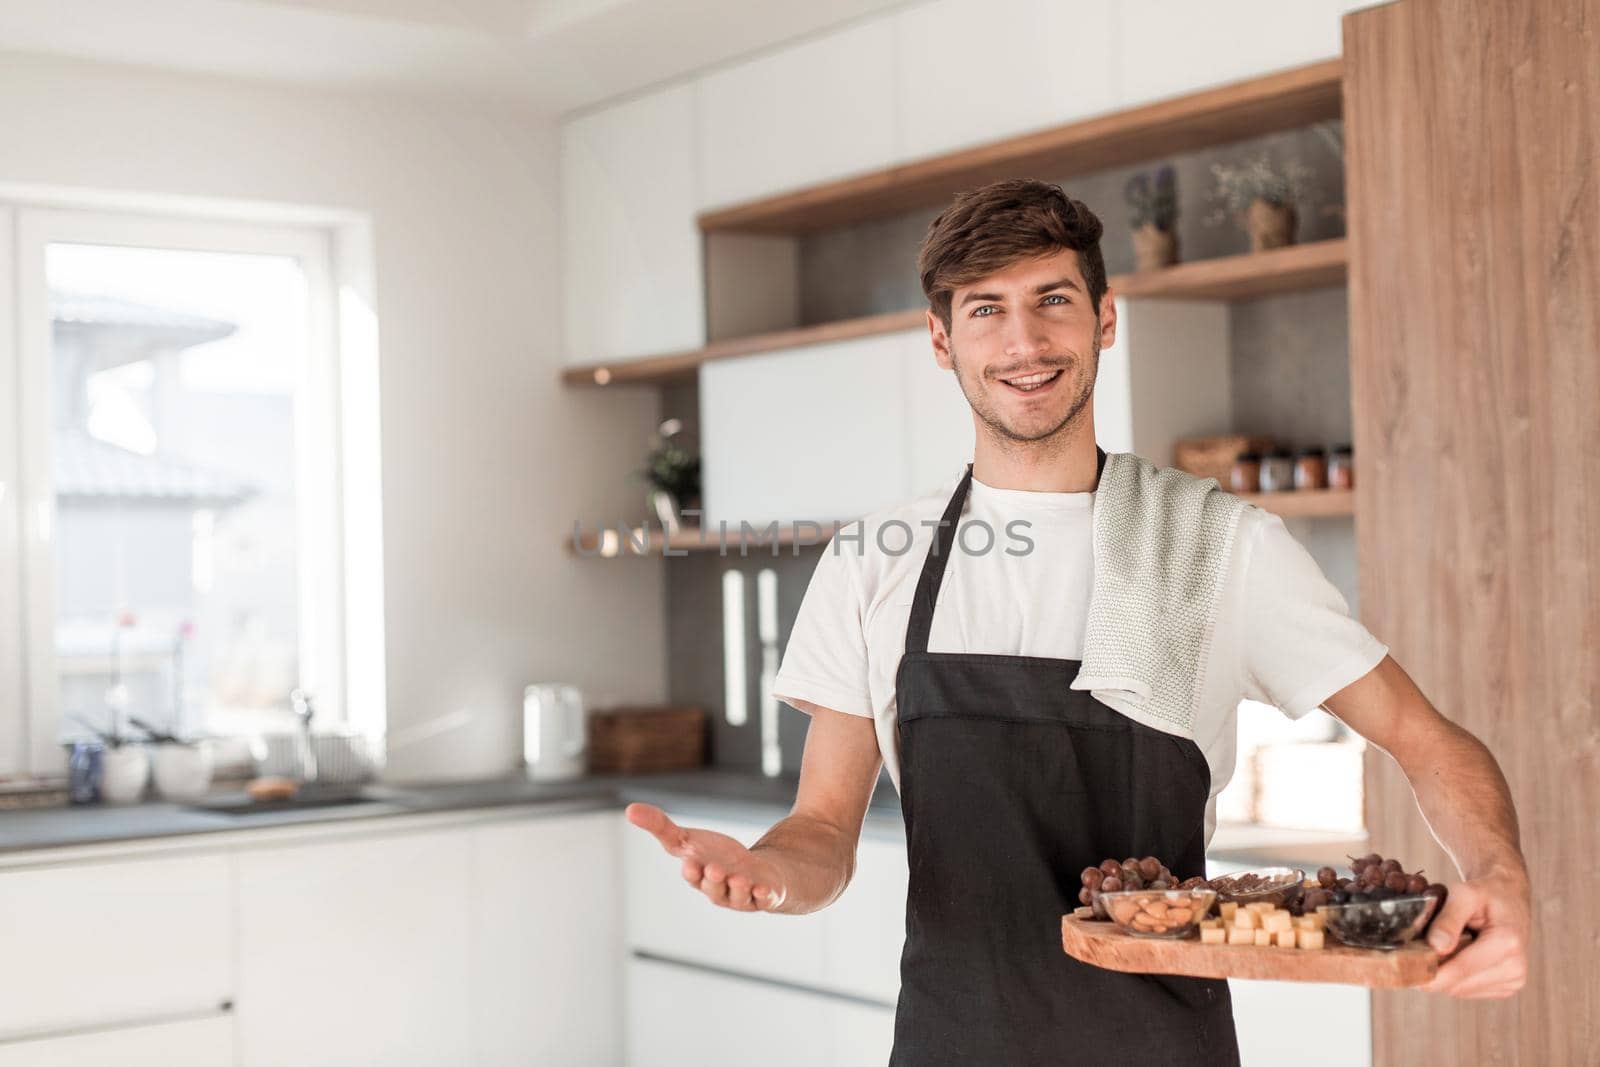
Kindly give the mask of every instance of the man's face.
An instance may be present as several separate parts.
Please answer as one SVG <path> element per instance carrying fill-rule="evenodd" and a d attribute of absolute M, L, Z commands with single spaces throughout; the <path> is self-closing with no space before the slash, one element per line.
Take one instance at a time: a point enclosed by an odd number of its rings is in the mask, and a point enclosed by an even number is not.
<path fill-rule="evenodd" d="M 1075 250 L 1063 250 L 1023 261 L 954 291 L 949 331 L 930 309 L 927 316 L 938 365 L 953 372 L 976 415 L 1000 438 L 1015 442 L 1042 441 L 1078 422 L 1090 408 L 1100 348 L 1115 341 L 1116 309 L 1110 291 L 1103 296 L 1098 316 L 1092 307 Z"/>

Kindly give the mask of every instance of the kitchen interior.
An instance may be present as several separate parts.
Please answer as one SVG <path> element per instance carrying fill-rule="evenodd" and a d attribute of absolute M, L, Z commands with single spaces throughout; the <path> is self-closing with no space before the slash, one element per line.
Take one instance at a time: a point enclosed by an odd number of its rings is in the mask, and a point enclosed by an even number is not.
<path fill-rule="evenodd" d="M 809 718 L 770 694 L 790 627 L 834 525 L 939 489 L 972 457 L 971 411 L 930 353 L 914 259 L 926 227 L 953 193 L 1004 176 L 1055 181 L 1098 213 L 1120 325 L 1095 387 L 1098 443 L 1209 477 L 1281 518 L 1360 617 L 1444 713 L 1484 738 L 1509 777 L 1535 882 L 1535 951 L 1529 986 L 1510 1003 L 1287 980 L 1231 982 L 1244 1064 L 1586 1063 L 1600 1040 L 1600 985 L 1583 932 L 1600 920 L 1577 863 L 1600 847 L 1600 719 L 1600 478 L 1597 145 L 1600 57 L 1593 0 L 1499 4 L 1112 0 L 840 0 L 818 5 L 630 0 L 210 0 L 206 3 L 22 0 L 0 16 L 0 419 L 0 678 L 0 1064 L 510 1064 L 680 1066 L 739 1048 L 775 1064 L 883 1064 L 890 1054 L 905 916 L 905 824 L 886 773 L 877 784 L 849 891 L 814 915 L 743 915 L 710 907 L 621 812 L 633 800 L 750 843 L 790 810 Z M 1447 881 L 1455 875 L 1389 758 L 1321 710 L 1296 720 L 1246 700 L 1205 873 L 1341 865 L 1374 849 Z"/>

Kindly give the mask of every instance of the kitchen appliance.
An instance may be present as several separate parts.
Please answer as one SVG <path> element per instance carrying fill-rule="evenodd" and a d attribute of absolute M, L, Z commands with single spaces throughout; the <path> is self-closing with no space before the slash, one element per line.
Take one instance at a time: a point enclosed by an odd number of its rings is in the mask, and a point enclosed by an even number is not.
<path fill-rule="evenodd" d="M 557 683 L 527 685 L 524 695 L 524 760 L 529 777 L 538 780 L 564 780 L 581 776 L 585 771 L 587 740 L 587 722 L 580 692 L 575 686 Z"/>

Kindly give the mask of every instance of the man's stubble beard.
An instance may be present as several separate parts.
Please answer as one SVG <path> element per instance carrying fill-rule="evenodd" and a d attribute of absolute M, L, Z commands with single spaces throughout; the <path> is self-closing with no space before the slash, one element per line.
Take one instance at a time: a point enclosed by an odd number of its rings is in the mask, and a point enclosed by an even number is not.
<path fill-rule="evenodd" d="M 1050 441 L 1054 439 L 1066 440 L 1081 421 L 1092 400 L 1094 386 L 1097 380 L 1101 335 L 1101 328 L 1097 323 L 1091 343 L 1089 371 L 1079 391 L 1061 420 L 1047 430 L 1033 435 L 1021 434 L 1006 426 L 988 406 L 987 397 L 980 382 L 978 386 L 979 397 L 984 403 L 975 402 L 960 372 L 959 358 L 953 343 L 950 344 L 951 358 L 958 383 L 973 410 L 1002 445 L 1020 446 Z"/>

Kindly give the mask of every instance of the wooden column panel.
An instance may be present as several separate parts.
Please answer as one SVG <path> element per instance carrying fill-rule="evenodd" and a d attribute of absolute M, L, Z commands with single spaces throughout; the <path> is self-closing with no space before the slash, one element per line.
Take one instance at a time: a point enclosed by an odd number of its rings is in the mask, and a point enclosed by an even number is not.
<path fill-rule="evenodd" d="M 1478 734 L 1500 758 L 1516 797 L 1537 894 L 1531 979 L 1513 1001 L 1460 1001 L 1416 992 L 1374 994 L 1375 1064 L 1588 1064 L 1600 1053 L 1600 912 L 1594 870 L 1600 846 L 1600 173 L 1600 0 L 1525 0 L 1490 3 L 1402 0 L 1345 16 L 1344 37 L 1351 345 L 1362 615 L 1442 712 Z M 1386 756 L 1369 756 L 1367 814 L 1374 850 L 1454 876 L 1416 811 L 1411 791 Z"/>

